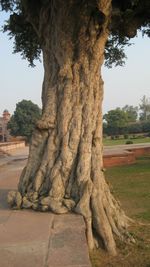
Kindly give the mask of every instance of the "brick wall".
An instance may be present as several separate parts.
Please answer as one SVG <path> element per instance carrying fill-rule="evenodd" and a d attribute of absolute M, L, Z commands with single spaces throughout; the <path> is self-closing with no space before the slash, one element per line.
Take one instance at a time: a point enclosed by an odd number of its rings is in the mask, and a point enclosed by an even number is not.
<path fill-rule="evenodd" d="M 136 162 L 135 154 L 131 152 L 127 153 L 125 153 L 114 155 L 104 155 L 103 159 L 104 165 L 104 167 L 108 167 L 117 166 L 123 165 L 132 164 Z"/>
<path fill-rule="evenodd" d="M 132 164 L 136 162 L 136 158 L 138 158 L 140 156 L 146 155 L 150 155 L 150 147 L 143 147 L 141 148 L 132 148 L 125 151 L 120 154 L 104 155 L 103 157 L 104 167 L 110 167 L 124 165 Z"/>

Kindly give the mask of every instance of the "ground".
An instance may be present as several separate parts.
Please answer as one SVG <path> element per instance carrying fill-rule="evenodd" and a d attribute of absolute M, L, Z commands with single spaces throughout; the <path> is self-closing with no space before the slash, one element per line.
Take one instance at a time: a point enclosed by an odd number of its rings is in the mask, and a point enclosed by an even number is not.
<path fill-rule="evenodd" d="M 150 267 L 150 204 L 149 206 L 150 200 L 150 155 L 138 159 L 136 164 L 129 166 L 114 167 L 109 169 L 106 171 L 107 181 L 110 183 L 112 190 L 117 198 L 121 201 L 123 208 L 129 216 L 136 220 L 136 224 L 130 227 L 130 234 L 134 236 L 136 243 L 131 245 L 127 245 L 119 243 L 118 257 L 111 257 L 107 255 L 104 251 L 100 250 L 96 250 L 91 254 L 91 258 L 93 267 L 121 267 L 119 266 L 128 267 Z"/>
<path fill-rule="evenodd" d="M 34 212 L 30 210 L 13 210 L 8 207 L 7 200 L 7 194 L 9 190 L 16 189 L 20 173 L 26 162 L 23 160 L 19 160 L 19 155 L 13 157 L 9 157 L 9 162 L 5 161 L 0 158 L 0 267 L 51 267 L 92 267 L 89 260 L 88 249 L 85 234 L 85 225 L 82 216 L 73 214 L 67 214 L 59 216 L 49 212 L 45 213 L 38 212 Z"/>

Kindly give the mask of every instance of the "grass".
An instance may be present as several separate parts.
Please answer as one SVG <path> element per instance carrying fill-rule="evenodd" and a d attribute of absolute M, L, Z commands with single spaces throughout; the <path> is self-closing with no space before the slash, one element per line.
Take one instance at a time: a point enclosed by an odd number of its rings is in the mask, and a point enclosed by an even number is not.
<path fill-rule="evenodd" d="M 133 143 L 134 144 L 146 143 L 150 143 L 150 137 L 146 137 L 142 138 L 138 137 L 139 138 L 125 139 L 121 138 L 123 139 L 117 139 L 111 140 L 113 139 L 108 139 L 104 138 L 103 140 L 103 144 L 106 146 L 110 146 L 121 145 L 127 144 L 126 143 L 127 140 L 131 140 Z"/>
<path fill-rule="evenodd" d="M 125 211 L 127 215 L 139 222 L 139 221 L 145 224 L 145 225 L 136 224 L 129 228 L 130 233 L 135 237 L 136 243 L 128 245 L 119 243 L 118 253 L 118 257 L 114 257 L 108 256 L 108 254 L 100 249 L 94 251 L 91 255 L 92 266 L 95 267 L 150 267 L 150 155 L 139 158 L 136 163 L 132 165 L 115 167 L 109 168 L 106 172 L 106 178 L 116 198 L 120 200 L 122 207 Z"/>

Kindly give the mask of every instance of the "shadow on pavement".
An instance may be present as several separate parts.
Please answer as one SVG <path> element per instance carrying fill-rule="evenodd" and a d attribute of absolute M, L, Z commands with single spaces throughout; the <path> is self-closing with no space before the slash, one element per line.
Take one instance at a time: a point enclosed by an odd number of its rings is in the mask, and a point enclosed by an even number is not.
<path fill-rule="evenodd" d="M 7 203 L 7 196 L 8 192 L 12 189 L 0 189 L 0 210 L 9 210 L 10 209 L 8 204 Z"/>

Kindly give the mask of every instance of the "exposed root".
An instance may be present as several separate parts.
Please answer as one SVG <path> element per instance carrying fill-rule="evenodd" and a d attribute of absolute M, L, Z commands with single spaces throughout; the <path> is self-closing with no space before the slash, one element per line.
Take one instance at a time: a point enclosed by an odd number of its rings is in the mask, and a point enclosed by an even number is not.
<path fill-rule="evenodd" d="M 124 227 L 118 224 L 117 220 L 113 218 L 113 213 L 110 212 L 110 210 L 103 206 L 103 202 L 101 201 L 97 191 L 93 191 L 90 195 L 91 190 L 91 186 L 89 192 L 89 186 L 87 182 L 84 188 L 84 192 L 82 195 L 81 199 L 77 204 L 73 199 L 69 199 L 63 198 L 64 199 L 54 198 L 49 195 L 45 197 L 40 196 L 37 192 L 30 192 L 23 196 L 17 191 L 10 191 L 8 195 L 8 202 L 10 206 L 16 209 L 24 208 L 29 209 L 44 211 L 51 211 L 57 214 L 62 214 L 74 211 L 84 216 L 86 226 L 86 230 L 87 242 L 90 250 L 94 250 L 94 247 L 99 247 L 103 243 L 104 246 L 109 253 L 114 256 L 118 253 L 117 252 L 114 236 L 123 242 L 135 242 L 132 236 L 128 233 L 127 228 L 127 222 L 131 220 L 125 216 L 122 217 Z"/>

